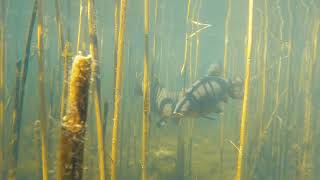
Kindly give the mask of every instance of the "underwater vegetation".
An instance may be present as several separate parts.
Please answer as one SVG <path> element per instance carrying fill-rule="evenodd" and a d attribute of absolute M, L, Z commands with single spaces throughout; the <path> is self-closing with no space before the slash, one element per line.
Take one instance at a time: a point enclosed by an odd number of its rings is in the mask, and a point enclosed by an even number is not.
<path fill-rule="evenodd" d="M 320 26 L 320 0 L 236 0 L 217 1 L 207 0 L 77 0 L 0 0 L 0 180 L 50 179 L 65 180 L 91 179 L 110 180 L 207 180 L 211 179 L 226 180 L 316 180 L 320 179 L 320 90 L 319 42 Z"/>

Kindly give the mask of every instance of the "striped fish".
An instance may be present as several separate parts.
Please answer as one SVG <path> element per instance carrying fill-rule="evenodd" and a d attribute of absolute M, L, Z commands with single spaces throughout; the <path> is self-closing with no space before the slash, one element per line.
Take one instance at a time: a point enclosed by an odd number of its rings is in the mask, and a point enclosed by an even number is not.
<path fill-rule="evenodd" d="M 204 117 L 210 113 L 218 113 L 222 112 L 223 103 L 227 102 L 230 95 L 233 94 L 232 89 L 232 85 L 231 81 L 226 80 L 218 76 L 206 76 L 193 83 L 192 87 L 187 90 L 185 94 L 178 102 L 173 113 L 175 117 L 179 118 L 188 117 L 193 117 L 197 118 L 200 117 Z"/>

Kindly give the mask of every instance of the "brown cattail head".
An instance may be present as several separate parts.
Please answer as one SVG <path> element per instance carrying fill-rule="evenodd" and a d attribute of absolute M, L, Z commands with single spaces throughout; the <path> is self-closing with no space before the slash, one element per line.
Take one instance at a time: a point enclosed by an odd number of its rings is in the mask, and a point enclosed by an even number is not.
<path fill-rule="evenodd" d="M 62 126 L 68 130 L 72 132 L 77 132 L 84 128 L 83 127 L 86 121 L 87 106 L 88 96 L 88 91 L 90 82 L 91 70 L 91 55 L 84 57 L 86 56 L 77 55 L 74 59 L 73 63 L 70 77 L 69 94 L 68 100 L 67 113 L 65 117 L 63 118 L 63 122 Z"/>

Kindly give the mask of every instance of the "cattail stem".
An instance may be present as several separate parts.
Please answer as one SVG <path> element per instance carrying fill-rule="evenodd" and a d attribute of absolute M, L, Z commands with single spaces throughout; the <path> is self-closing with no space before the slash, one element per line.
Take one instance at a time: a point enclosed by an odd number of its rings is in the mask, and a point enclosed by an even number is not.
<path fill-rule="evenodd" d="M 60 10 L 60 0 L 55 0 L 56 17 L 57 28 L 59 43 L 60 54 L 61 53 L 63 52 L 64 44 L 65 44 L 63 34 L 63 30 L 61 21 Z"/>
<path fill-rule="evenodd" d="M 69 92 L 67 111 L 66 115 L 62 121 L 61 137 L 60 142 L 60 152 L 59 156 L 60 166 L 60 177 L 57 177 L 57 179 L 62 180 L 67 180 L 82 179 L 83 165 L 84 140 L 86 129 L 87 108 L 88 104 L 88 91 L 90 82 L 91 68 L 91 56 L 85 57 L 79 55 L 75 57 L 72 67 L 70 79 Z"/>
<path fill-rule="evenodd" d="M 115 5 L 114 16 L 114 69 L 118 68 L 117 67 L 117 56 L 118 40 L 118 35 L 119 31 L 118 33 L 119 27 L 119 1 L 121 0 L 114 0 Z M 115 87 L 113 90 L 113 106 L 115 102 Z M 114 71 L 114 87 L 116 83 L 116 71 Z"/>
<path fill-rule="evenodd" d="M 153 41 L 152 56 L 153 60 L 151 72 L 154 72 L 154 70 L 158 62 L 157 59 L 156 55 L 157 43 L 158 27 L 158 8 L 159 10 L 158 5 L 158 0 L 155 0 L 155 5 L 154 22 L 154 30 Z"/>
<path fill-rule="evenodd" d="M 242 170 L 243 165 L 243 161 L 245 158 L 245 149 L 244 151 L 245 145 L 245 140 L 247 132 L 247 121 L 248 101 L 249 96 L 250 78 L 250 73 L 251 55 L 252 41 L 252 37 L 253 31 L 252 33 L 253 21 L 253 0 L 249 0 L 248 9 L 249 13 L 248 14 L 248 24 L 247 39 L 246 58 L 245 79 L 244 92 L 244 96 L 242 108 L 241 124 L 240 129 L 240 141 L 238 157 L 237 164 L 237 169 L 236 180 L 240 180 L 241 179 L 243 175 Z"/>
<path fill-rule="evenodd" d="M 42 0 L 38 0 L 38 24 L 37 28 L 38 32 L 38 53 L 39 73 L 39 85 L 40 103 L 40 107 L 39 111 L 40 113 L 39 117 L 40 117 L 41 138 L 41 148 L 42 168 L 42 172 L 43 180 L 48 180 L 47 156 L 47 117 L 46 107 L 45 88 L 45 75 L 44 66 L 43 45 L 43 27 Z"/>
<path fill-rule="evenodd" d="M 1 8 L 0 7 L 1 12 L 0 15 L 0 176 L 1 180 L 3 178 L 4 164 L 4 150 L 3 152 L 4 146 L 4 123 L 5 117 L 4 113 L 5 111 L 4 107 L 5 99 L 5 90 L 4 86 L 5 78 L 5 47 L 6 49 L 5 42 L 5 0 L 1 0 L 0 4 Z"/>
<path fill-rule="evenodd" d="M 41 155 L 40 142 L 40 123 L 37 119 L 34 124 L 33 140 L 34 148 L 34 159 L 36 172 L 35 173 L 35 178 L 37 179 L 41 179 L 41 158 L 40 153 Z"/>
<path fill-rule="evenodd" d="M 184 62 L 180 72 L 182 77 L 184 78 L 184 86 L 183 91 L 185 91 L 186 81 L 186 73 L 187 69 L 185 68 L 187 68 L 188 58 L 189 44 L 188 31 L 186 31 L 185 38 L 184 56 Z M 188 0 L 187 10 L 186 23 L 186 27 L 188 27 L 189 23 L 190 12 L 191 0 Z"/>
<path fill-rule="evenodd" d="M 142 138 L 141 159 L 141 165 L 142 173 L 141 178 L 142 180 L 146 180 L 148 179 L 147 172 L 147 164 L 148 142 L 149 120 L 149 111 L 150 107 L 149 100 L 150 97 L 149 92 L 149 0 L 144 0 L 144 41 L 145 45 L 144 58 L 144 67 L 143 88 L 143 112 L 142 119 L 143 117 L 142 124 Z"/>
<path fill-rule="evenodd" d="M 123 63 L 123 58 L 124 36 L 125 29 L 126 13 L 126 7 L 127 1 L 125 0 L 121 0 L 120 9 L 120 13 L 119 30 L 117 38 L 118 38 L 117 56 L 116 71 L 115 91 L 114 106 L 114 112 L 113 119 L 114 117 L 113 123 L 114 121 L 113 128 L 112 139 L 111 160 L 111 180 L 116 180 L 117 178 L 117 170 L 118 138 L 118 128 L 119 124 L 120 106 L 120 97 L 122 89 L 122 77 L 123 71 L 122 73 Z"/>
<path fill-rule="evenodd" d="M 292 12 L 291 1 L 293 0 L 288 0 L 287 6 L 288 16 L 288 43 L 287 56 L 288 60 L 287 64 L 286 81 L 286 85 L 285 85 L 288 90 L 285 97 L 285 113 L 288 120 L 292 120 L 292 114 L 289 109 L 293 109 L 293 89 L 292 84 L 294 80 L 291 78 L 293 78 L 292 69 L 293 64 L 292 53 L 292 30 L 293 32 L 292 23 Z M 280 169 L 282 170 L 280 175 L 280 179 L 287 179 L 288 173 L 289 170 L 287 164 L 286 166 L 289 157 L 288 156 L 289 137 L 289 133 L 288 130 L 287 130 L 283 138 L 284 142 L 283 143 L 285 147 L 283 149 L 282 160 Z M 287 123 L 287 127 L 288 125 L 290 123 Z"/>
<path fill-rule="evenodd" d="M 94 80 L 93 82 L 94 88 L 93 94 L 93 98 L 95 106 L 96 124 L 97 135 L 98 143 L 98 150 L 99 164 L 100 180 L 105 180 L 105 167 L 104 148 L 103 127 L 102 123 L 101 102 L 101 91 L 99 73 L 100 73 L 98 63 L 99 56 L 98 49 L 98 44 L 96 24 L 95 17 L 95 7 L 94 0 L 88 0 L 88 22 L 89 26 L 90 46 L 90 52 L 92 56 L 93 60 L 92 72 L 92 76 Z"/>
<path fill-rule="evenodd" d="M 227 12 L 225 20 L 225 31 L 224 50 L 224 55 L 223 74 L 224 78 L 226 78 L 228 70 L 228 53 L 229 35 L 229 24 L 231 13 L 231 0 L 228 0 L 227 5 Z M 220 160 L 219 164 L 220 168 L 219 171 L 220 175 L 220 179 L 224 179 L 223 165 L 224 159 L 224 121 L 226 120 L 226 116 L 227 115 L 223 114 L 223 118 L 220 119 L 222 119 L 220 122 L 220 154 Z"/>
<path fill-rule="evenodd" d="M 231 14 L 231 9 L 232 11 L 231 6 L 232 8 L 231 3 L 233 1 L 229 0 L 228 0 L 227 7 L 227 12 L 225 20 L 225 31 L 224 48 L 224 77 L 226 77 L 228 68 L 228 53 L 229 37 L 229 25 Z"/>
<path fill-rule="evenodd" d="M 262 136 L 263 132 L 263 123 L 265 103 L 266 93 L 267 72 L 267 64 L 268 46 L 268 39 L 269 23 L 269 19 L 268 15 L 269 7 L 268 9 L 269 3 L 268 5 L 268 0 L 264 0 L 264 38 L 263 59 L 261 65 L 262 74 L 261 78 L 261 90 L 260 103 L 261 101 L 260 109 L 257 111 L 261 112 L 261 117 L 259 121 L 260 122 L 259 131 L 259 136 Z"/>
<path fill-rule="evenodd" d="M 59 58 L 61 53 L 62 55 L 63 53 L 63 79 L 61 95 L 60 110 L 60 118 L 61 120 L 64 116 L 65 112 L 65 106 L 66 102 L 65 101 L 67 95 L 67 91 L 68 73 L 68 54 L 70 46 L 69 43 L 65 44 L 65 42 L 63 34 L 63 29 L 61 21 L 60 10 L 60 0 L 55 0 L 56 18 L 57 27 L 59 46 Z"/>
<path fill-rule="evenodd" d="M 82 30 L 83 14 L 83 0 L 80 0 L 80 4 L 79 17 L 78 33 L 77 38 L 77 51 L 78 53 L 80 49 L 81 37 Z"/>
<path fill-rule="evenodd" d="M 187 38 L 190 38 L 189 48 L 189 60 L 188 58 L 189 64 L 189 79 L 192 83 L 193 79 L 193 72 L 192 74 L 193 66 L 192 60 L 193 58 L 193 38 L 191 39 L 190 37 L 191 35 Z M 191 21 L 194 21 L 195 14 L 196 8 L 197 10 L 196 6 L 197 8 L 196 2 L 195 2 L 192 8 L 191 19 Z M 191 23 L 191 33 L 193 33 L 194 29 L 194 23 Z"/>
<path fill-rule="evenodd" d="M 35 0 L 34 3 L 31 17 L 28 30 L 28 33 L 24 55 L 22 62 L 21 77 L 21 82 L 18 83 L 19 85 L 18 89 L 19 91 L 15 101 L 15 107 L 16 111 L 15 111 L 13 116 L 13 120 L 12 129 L 12 143 L 10 149 L 12 149 L 12 154 L 10 154 L 9 168 L 8 179 L 15 179 L 16 175 L 16 171 L 18 159 L 19 146 L 20 136 L 20 132 L 22 116 L 23 108 L 23 103 L 25 91 L 25 86 L 27 77 L 29 60 L 30 56 L 31 48 L 31 43 L 35 24 L 36 20 L 38 4 L 38 0 Z"/>
<path fill-rule="evenodd" d="M 196 36 L 196 48 L 195 57 L 196 59 L 194 71 L 194 77 L 197 78 L 198 74 L 198 69 L 199 59 L 199 55 L 200 39 L 200 33 L 197 33 Z M 199 22 L 200 11 L 202 4 L 202 0 L 199 0 L 198 4 L 197 17 L 197 22 Z"/>
<path fill-rule="evenodd" d="M 313 47 L 311 48 L 306 47 L 305 60 L 306 60 L 307 78 L 305 83 L 304 96 L 305 96 L 304 101 L 304 146 L 302 165 L 303 174 L 305 179 L 312 179 L 312 173 L 308 168 L 312 169 L 313 161 L 311 154 L 312 152 L 312 144 L 313 146 L 312 139 L 313 130 L 312 127 L 312 119 L 313 115 L 312 111 L 313 97 L 315 73 L 316 68 L 315 67 L 317 64 L 316 56 L 317 56 L 318 35 L 319 25 L 319 20 L 316 20 L 313 28 L 311 34 L 312 34 L 311 38 Z M 305 46 L 308 46 L 308 42 L 307 45 Z"/>
<path fill-rule="evenodd" d="M 120 6 L 119 4 L 120 0 L 114 0 L 114 7 L 115 5 L 114 12 L 114 80 L 114 87 L 117 85 L 116 84 L 116 74 L 117 62 L 118 58 L 117 55 L 118 44 L 119 24 L 119 20 Z M 115 88 L 114 89 L 113 87 L 113 97 L 112 102 L 113 108 L 115 104 Z M 105 122 L 107 122 L 106 120 Z M 105 131 L 104 133 L 106 133 Z"/>

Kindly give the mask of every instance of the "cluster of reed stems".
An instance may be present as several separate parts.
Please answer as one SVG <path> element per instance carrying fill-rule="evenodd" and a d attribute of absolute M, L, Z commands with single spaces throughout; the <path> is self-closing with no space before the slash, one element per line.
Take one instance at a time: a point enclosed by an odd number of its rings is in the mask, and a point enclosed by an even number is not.
<path fill-rule="evenodd" d="M 116 37 L 118 38 L 117 42 L 118 44 L 117 51 L 117 55 L 116 70 L 115 68 L 116 74 L 115 78 L 114 103 L 113 125 L 112 139 L 111 160 L 111 180 L 116 180 L 117 178 L 117 171 L 118 149 L 118 132 L 119 126 L 120 104 L 120 99 L 122 88 L 123 59 L 124 39 L 125 26 L 126 18 L 126 10 L 127 2 L 126 0 L 122 0 L 120 1 L 119 28 L 118 34 Z"/>

